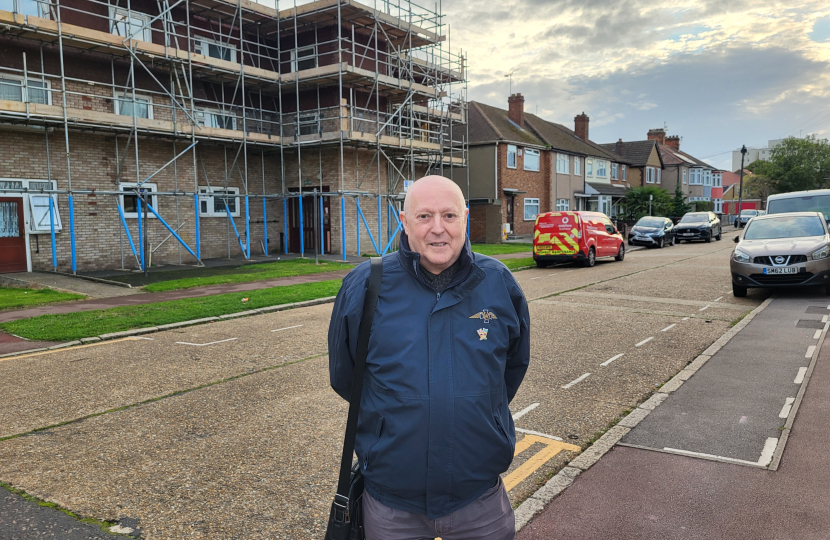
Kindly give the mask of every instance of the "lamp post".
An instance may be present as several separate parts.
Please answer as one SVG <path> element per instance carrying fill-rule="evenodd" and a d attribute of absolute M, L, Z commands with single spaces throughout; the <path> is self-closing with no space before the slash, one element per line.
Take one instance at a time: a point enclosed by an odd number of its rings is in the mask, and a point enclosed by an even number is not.
<path fill-rule="evenodd" d="M 737 217 L 738 229 L 741 225 L 740 217 L 741 213 L 742 199 L 742 191 L 744 172 L 744 162 L 745 156 L 747 152 L 745 145 L 742 145 L 741 152 L 742 157 L 741 160 L 740 176 L 739 193 L 739 199 L 737 211 Z"/>

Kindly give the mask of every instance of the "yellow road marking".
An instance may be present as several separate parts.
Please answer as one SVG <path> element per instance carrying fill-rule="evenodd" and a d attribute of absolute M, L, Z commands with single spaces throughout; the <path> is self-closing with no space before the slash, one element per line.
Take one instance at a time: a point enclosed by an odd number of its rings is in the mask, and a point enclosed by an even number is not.
<path fill-rule="evenodd" d="M 545 444 L 545 448 L 536 453 L 524 463 L 504 478 L 504 483 L 507 491 L 509 491 L 519 484 L 545 463 L 564 450 L 578 452 L 582 449 L 577 446 L 545 438 L 532 435 L 525 435 L 521 441 L 517 442 L 514 453 L 514 457 L 526 450 L 535 443 Z"/>
<path fill-rule="evenodd" d="M 126 337 L 118 339 L 103 341 L 81 345 L 62 348 L 58 349 L 27 354 L 12 357 L 0 358 L 0 362 L 5 361 L 38 356 L 71 350 L 75 350 L 83 348 L 126 341 L 136 341 L 141 340 L 141 338 L 135 337 Z"/>

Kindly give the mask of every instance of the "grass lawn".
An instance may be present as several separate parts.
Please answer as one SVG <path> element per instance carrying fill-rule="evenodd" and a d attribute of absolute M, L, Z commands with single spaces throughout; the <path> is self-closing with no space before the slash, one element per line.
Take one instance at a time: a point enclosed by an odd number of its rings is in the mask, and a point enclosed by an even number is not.
<path fill-rule="evenodd" d="M 530 266 L 535 266 L 534 260 L 531 256 L 527 258 L 519 258 L 503 259 L 499 261 L 503 263 L 512 271 L 515 271 L 520 268 Z"/>
<path fill-rule="evenodd" d="M 147 278 L 138 273 L 107 278 L 137 286 L 144 286 L 144 290 L 151 292 L 157 292 L 211 285 L 250 282 L 282 277 L 320 273 L 341 270 L 349 270 L 355 267 L 349 264 L 333 262 L 326 262 L 316 265 L 313 260 L 299 259 L 246 265 L 235 267 L 213 267 L 151 272 Z"/>
<path fill-rule="evenodd" d="M 41 316 L 0 324 L 3 330 L 32 340 L 64 342 L 102 334 L 228 314 L 270 306 L 314 299 L 336 295 L 341 285 L 341 279 L 279 287 L 235 293 L 133 306 L 128 306 L 101 310 Z M 245 297 L 250 299 L 246 302 L 240 301 Z"/>
<path fill-rule="evenodd" d="M 532 244 L 520 243 L 490 244 L 476 244 L 471 245 L 473 251 L 480 254 L 490 256 L 495 255 L 515 253 L 528 252 L 532 251 Z"/>
<path fill-rule="evenodd" d="M 66 293 L 46 288 L 40 289 L 5 287 L 0 287 L 0 310 L 4 310 L 41 305 L 50 303 L 71 301 L 85 299 L 86 296 L 78 294 Z"/>

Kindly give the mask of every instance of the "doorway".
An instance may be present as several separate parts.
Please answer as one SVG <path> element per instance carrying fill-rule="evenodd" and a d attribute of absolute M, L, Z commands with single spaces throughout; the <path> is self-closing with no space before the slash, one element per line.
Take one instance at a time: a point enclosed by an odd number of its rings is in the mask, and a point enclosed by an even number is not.
<path fill-rule="evenodd" d="M 24 227 L 23 202 L 23 198 L 0 198 L 0 273 L 21 272 L 27 272 L 27 262 L 26 239 Z"/>
<path fill-rule="evenodd" d="M 304 190 L 302 199 L 295 197 L 288 200 L 289 217 L 289 229 L 288 252 L 300 253 L 300 234 L 303 234 L 303 250 L 307 253 L 319 248 L 320 224 L 319 193 L 316 206 L 314 194 L 305 195 L 308 191 Z M 330 197 L 326 196 L 323 200 L 323 232 L 324 240 L 323 249 L 325 253 L 331 253 L 331 222 Z M 300 227 L 300 201 L 302 201 L 302 213 L 303 223 Z M 322 192 L 330 192 L 329 186 L 323 186 Z M 299 188 L 289 188 L 289 192 L 299 192 Z"/>
<path fill-rule="evenodd" d="M 507 204 L 506 209 L 506 222 L 510 227 L 510 234 L 515 234 L 514 221 L 514 214 L 515 196 L 509 195 L 506 200 Z"/>

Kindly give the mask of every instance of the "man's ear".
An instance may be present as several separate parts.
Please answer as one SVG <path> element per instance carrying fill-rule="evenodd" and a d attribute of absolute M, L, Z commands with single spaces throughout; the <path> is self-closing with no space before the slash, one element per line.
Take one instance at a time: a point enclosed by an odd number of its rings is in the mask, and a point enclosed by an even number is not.
<path fill-rule="evenodd" d="M 408 225 L 405 211 L 401 211 L 399 215 L 400 216 L 401 224 L 402 222 L 404 232 L 409 236 Z"/>

